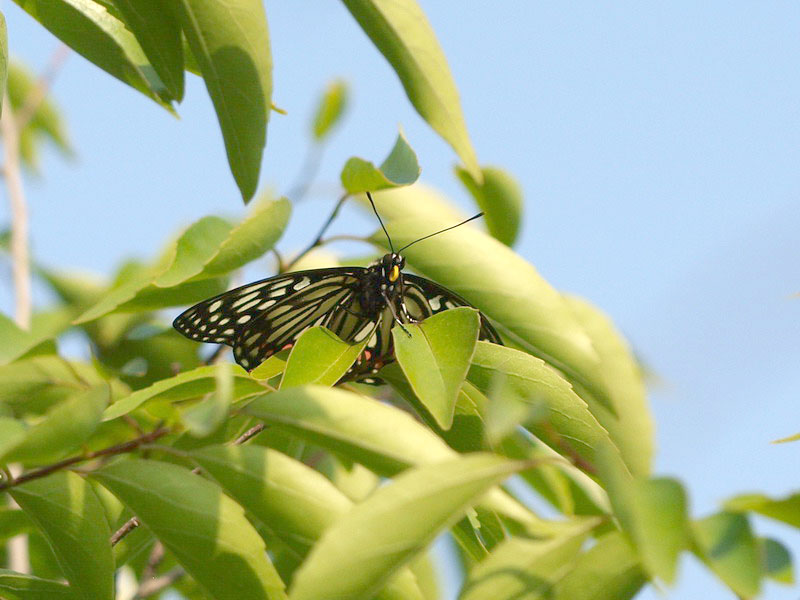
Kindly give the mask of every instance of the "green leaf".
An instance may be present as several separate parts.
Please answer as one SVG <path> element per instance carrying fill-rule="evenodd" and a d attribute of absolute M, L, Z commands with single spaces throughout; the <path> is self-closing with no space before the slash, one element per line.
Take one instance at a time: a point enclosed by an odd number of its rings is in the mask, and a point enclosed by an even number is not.
<path fill-rule="evenodd" d="M 393 327 L 392 332 L 396 357 L 416 395 L 433 416 L 441 427 L 448 430 L 452 424 L 457 396 L 468 371 L 474 353 L 480 326 L 478 313 L 474 309 L 463 307 L 444 311 L 430 317 L 419 324 L 409 324 L 405 326 L 410 336 L 401 327 Z"/>
<path fill-rule="evenodd" d="M 378 49 L 390 63 L 397 74 L 412 104 L 423 119 L 452 146 L 474 178 L 480 181 L 481 173 L 474 150 L 470 142 L 460 104 L 459 95 L 442 50 L 425 15 L 414 0 L 400 0 L 392 2 L 381 2 L 374 0 L 344 0 L 345 5 Z"/>
<path fill-rule="evenodd" d="M 353 157 L 347 161 L 341 173 L 341 182 L 346 191 L 353 194 L 410 185 L 418 179 L 420 170 L 416 155 L 407 142 L 402 132 L 400 132 L 393 148 L 386 160 L 378 168 L 372 163 L 361 158 Z"/>
<path fill-rule="evenodd" d="M 424 550 L 439 532 L 457 521 L 469 506 L 480 498 L 486 491 L 526 465 L 489 455 L 476 454 L 416 468 L 399 476 L 390 484 L 380 488 L 362 503 L 356 506 L 328 529 L 295 576 L 290 596 L 292 600 L 307 600 L 320 598 L 356 600 L 370 598 L 392 574 Z"/>
<path fill-rule="evenodd" d="M 696 547 L 695 552 L 709 567 L 733 592 L 746 599 L 754 598 L 759 592 L 761 575 L 761 557 L 757 541 L 751 529 L 747 517 L 741 514 L 721 512 L 693 523 L 693 534 Z"/>
<path fill-rule="evenodd" d="M 631 545 L 620 532 L 615 531 L 598 539 L 596 544 L 578 558 L 573 567 L 556 586 L 555 600 L 629 600 L 634 597 L 647 581 Z"/>
<path fill-rule="evenodd" d="M 496 446 L 509 436 L 515 435 L 520 425 L 541 422 L 548 416 L 549 409 L 545 403 L 540 401 L 532 401 L 528 398 L 523 396 L 519 387 L 508 383 L 505 374 L 499 374 L 492 383 L 488 394 L 492 401 L 486 403 L 484 423 L 484 433 L 487 443 L 492 447 Z"/>
<path fill-rule="evenodd" d="M 340 80 L 337 80 L 330 83 L 327 87 L 317 107 L 313 122 L 313 136 L 317 141 L 321 141 L 329 134 L 332 129 L 339 121 L 346 108 L 348 101 L 348 89 L 346 83 Z"/>
<path fill-rule="evenodd" d="M 74 450 L 92 434 L 100 422 L 101 416 L 110 399 L 110 390 L 105 385 L 76 393 L 69 398 L 50 409 L 42 420 L 28 430 L 23 438 L 0 458 L 2 462 L 17 462 L 41 464 L 54 461 L 63 457 L 69 452 Z"/>
<path fill-rule="evenodd" d="M 162 97 L 168 97 L 168 91 L 148 62 L 142 49 L 135 38 L 117 18 L 108 13 L 105 7 L 91 0 L 15 0 L 15 2 L 58 38 L 77 52 L 108 73 L 146 95 L 171 111 L 171 107 Z"/>
<path fill-rule="evenodd" d="M 34 525 L 30 518 L 21 510 L 6 507 L 0 509 L 0 540 L 6 540 L 20 534 L 29 532 L 34 529 Z"/>
<path fill-rule="evenodd" d="M 758 540 L 762 562 L 762 569 L 764 576 L 782 584 L 793 585 L 795 581 L 791 555 L 788 549 L 782 543 L 770 538 L 759 538 Z"/>
<path fill-rule="evenodd" d="M 737 512 L 752 511 L 773 519 L 786 523 L 800 530 L 800 493 L 796 493 L 781 499 L 772 499 L 762 494 L 749 494 L 736 496 L 725 503 L 725 509 Z"/>
<path fill-rule="evenodd" d="M 388 189 L 377 192 L 373 195 L 378 211 L 385 222 L 395 220 L 407 218 L 412 215 L 416 218 L 423 219 L 437 223 L 445 223 L 454 224 L 462 221 L 468 217 L 438 190 L 418 181 L 410 186 Z M 359 195 L 353 198 L 371 215 L 372 209 L 365 195 Z M 432 229 L 427 234 L 436 230 Z"/>
<path fill-rule="evenodd" d="M 242 408 L 244 412 L 363 465 L 379 474 L 391 476 L 410 466 L 439 462 L 458 455 L 438 437 L 404 411 L 340 389 L 315 386 L 304 386 L 286 389 L 257 397 Z M 543 528 L 543 522 L 531 512 L 499 490 L 492 490 L 483 501 L 488 507 L 531 528 Z"/>
<path fill-rule="evenodd" d="M 0 366 L 12 362 L 23 355 L 43 341 L 42 336 L 20 329 L 13 321 L 4 315 L 0 314 Z"/>
<path fill-rule="evenodd" d="M 565 439 L 572 450 L 588 461 L 593 463 L 598 448 L 611 444 L 607 433 L 588 410 L 585 402 L 574 393 L 569 383 L 543 361 L 518 350 L 478 341 L 468 376 L 468 380 L 485 393 L 489 393 L 499 377 L 505 378 L 505 386 L 522 400 L 535 406 L 542 404 L 548 408 L 544 421 L 538 417 L 525 425 L 535 434 L 557 450 L 564 452 Z M 558 436 L 553 436 L 553 429 Z"/>
<path fill-rule="evenodd" d="M 285 599 L 284 585 L 267 556 L 263 541 L 245 517 L 243 509 L 212 483 L 179 466 L 155 461 L 125 459 L 94 472 L 92 476 L 128 506 L 147 528 L 151 530 L 184 568 L 215 600 L 264 599 Z"/>
<path fill-rule="evenodd" d="M 368 334 L 360 343 L 352 344 L 345 342 L 325 327 L 314 327 L 303 332 L 291 350 L 280 386 L 284 388 L 308 384 L 316 384 L 326 386 L 332 386 L 346 373 L 361 353 L 369 339 Z"/>
<path fill-rule="evenodd" d="M 167 266 L 153 279 L 153 285 L 164 288 L 174 286 L 186 281 L 201 272 L 204 266 L 216 254 L 216 249 L 230 234 L 232 227 L 228 222 L 218 217 L 211 216 L 204 217 L 187 228 L 170 248 L 163 259 Z"/>
<path fill-rule="evenodd" d="M 520 537 L 510 538 L 499 544 L 490 555 L 470 571 L 459 596 L 459 600 L 474 600 L 549 599 L 556 584 L 573 563 L 596 520 L 569 526 L 561 535 L 547 540 L 537 540 Z"/>
<path fill-rule="evenodd" d="M 773 443 L 784 443 L 796 441 L 800 440 L 800 433 L 798 433 L 793 435 L 775 440 Z"/>
<path fill-rule="evenodd" d="M 177 0 L 184 33 L 202 73 L 209 94 L 214 104 L 222 132 L 232 173 L 245 201 L 252 199 L 256 190 L 272 101 L 272 59 L 266 15 L 262 0 L 231 0 L 221 3 L 202 0 Z"/>
<path fill-rule="evenodd" d="M 604 381 L 604 387 L 608 390 L 613 411 L 604 402 L 600 402 L 591 395 L 578 392 L 587 402 L 591 412 L 609 433 L 631 472 L 638 477 L 650 475 L 654 448 L 654 425 L 647 400 L 644 380 L 641 371 L 628 345 L 607 316 L 585 301 L 576 297 L 566 296 L 566 300 L 579 322 L 590 337 L 594 348 L 599 355 L 602 367 L 600 374 Z"/>
<path fill-rule="evenodd" d="M 271 532 L 304 556 L 324 531 L 352 508 L 352 502 L 321 474 L 302 463 L 274 450 L 258 446 L 213 446 L 195 450 L 191 455 L 230 495 Z M 413 598 L 415 584 L 396 577 L 382 598 L 388 599 L 393 589 L 404 592 L 399 598 Z"/>
<path fill-rule="evenodd" d="M 111 600 L 114 595 L 114 566 L 110 542 L 111 532 L 102 505 L 88 483 L 81 476 L 69 471 L 61 471 L 40 479 L 30 481 L 9 490 L 10 494 L 46 537 L 65 575 L 77 593 L 87 600 Z"/>
<path fill-rule="evenodd" d="M 535 268 L 506 246 L 472 227 L 462 226 L 405 249 L 404 256 L 414 269 L 454 291 L 493 320 L 507 339 L 556 367 L 600 398 L 608 399 L 600 361 L 589 337 L 562 296 L 539 275 Z M 396 247 L 401 247 L 437 230 L 455 224 L 419 218 L 391 222 L 386 225 Z M 373 235 L 372 241 L 378 245 L 386 245 L 385 235 L 381 232 Z M 414 213 L 413 206 L 406 206 L 406 213 Z"/>
<path fill-rule="evenodd" d="M 216 365 L 200 367 L 177 375 L 171 378 L 159 381 L 148 387 L 138 390 L 132 394 L 115 402 L 104 411 L 103 416 L 104 421 L 115 419 L 136 409 L 145 402 L 156 399 L 172 402 L 197 398 L 214 391 L 216 384 Z M 233 398 L 238 399 L 264 391 L 263 387 L 249 376 L 246 371 L 237 365 L 230 365 L 233 378 Z"/>
<path fill-rule="evenodd" d="M 215 390 L 199 403 L 186 410 L 182 415 L 182 419 L 189 432 L 196 437 L 206 437 L 215 431 L 222 423 L 228 415 L 229 409 L 232 401 L 234 381 L 230 363 L 220 363 L 215 366 Z"/>
<path fill-rule="evenodd" d="M 0 116 L 2 113 L 2 108 L 3 98 L 5 97 L 8 72 L 8 53 L 7 28 L 4 15 L 0 12 Z"/>
<path fill-rule="evenodd" d="M 182 101 L 184 90 L 184 74 L 181 29 L 172 7 L 154 3 L 150 0 L 113 0 L 115 6 L 119 11 L 126 24 L 136 37 L 147 57 L 172 98 L 178 101 Z"/>
<path fill-rule="evenodd" d="M 204 266 L 201 272 L 194 279 L 216 277 L 233 271 L 260 257 L 274 246 L 280 238 L 287 225 L 291 211 L 291 204 L 287 199 L 283 198 L 275 201 L 264 200 L 257 203 L 246 218 L 237 226 L 232 229 L 227 237 L 219 246 L 216 252 Z"/>
<path fill-rule="evenodd" d="M 481 210 L 485 213 L 484 217 L 489 233 L 499 241 L 509 246 L 513 246 L 517 238 L 522 220 L 523 200 L 522 192 L 516 180 L 508 173 L 501 169 L 493 167 L 482 167 L 483 182 L 480 183 L 473 178 L 469 171 L 461 167 L 456 167 L 456 174 L 473 197 Z"/>
<path fill-rule="evenodd" d="M 4 569 L 0 569 L 0 597 L 9 600 L 76 600 L 80 597 L 69 587 L 61 582 L 18 573 Z"/>

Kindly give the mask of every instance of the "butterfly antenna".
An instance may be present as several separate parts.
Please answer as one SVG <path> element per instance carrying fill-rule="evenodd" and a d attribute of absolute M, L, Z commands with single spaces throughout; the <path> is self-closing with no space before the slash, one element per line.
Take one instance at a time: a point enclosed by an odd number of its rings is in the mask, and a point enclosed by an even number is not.
<path fill-rule="evenodd" d="M 412 245 L 416 243 L 458 227 L 483 216 L 485 212 L 481 212 L 457 224 L 438 231 L 425 236 L 414 241 L 401 248 L 398 252 L 399 253 Z"/>
<path fill-rule="evenodd" d="M 367 190 L 366 194 L 369 200 L 375 214 L 377 218 L 387 237 L 390 247 L 391 252 L 394 254 L 395 252 L 393 246 L 392 241 L 384 224 L 377 210 L 374 202 L 370 192 Z"/>

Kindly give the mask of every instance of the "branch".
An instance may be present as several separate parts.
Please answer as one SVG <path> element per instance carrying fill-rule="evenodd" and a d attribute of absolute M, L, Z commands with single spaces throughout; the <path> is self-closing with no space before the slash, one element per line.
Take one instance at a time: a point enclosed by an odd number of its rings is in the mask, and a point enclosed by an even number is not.
<path fill-rule="evenodd" d="M 176 567 L 165 574 L 161 576 L 142 583 L 134 596 L 136 600 L 142 599 L 156 594 L 173 584 L 185 574 L 184 570 L 180 567 Z"/>
<path fill-rule="evenodd" d="M 141 445 L 148 444 L 167 434 L 171 430 L 162 427 L 132 440 L 82 455 L 71 457 L 44 467 L 23 474 L 9 481 L 0 483 L 0 491 L 43 477 L 77 463 L 102 457 L 126 453 L 136 449 Z"/>
<path fill-rule="evenodd" d="M 31 312 L 30 261 L 28 243 L 28 216 L 20 169 L 19 154 L 19 133 L 7 90 L 3 98 L 3 109 L 0 118 L 0 133 L 2 140 L 4 159 L 4 173 L 9 199 L 11 218 L 11 233 L 10 248 L 12 263 L 12 273 L 15 301 L 15 309 L 14 316 L 16 324 L 21 328 L 26 330 L 30 328 Z"/>
<path fill-rule="evenodd" d="M 333 211 L 321 229 L 319 233 L 313 242 L 289 262 L 285 267 L 284 271 L 289 269 L 312 250 L 322 244 L 322 238 L 329 227 L 340 211 L 345 201 L 349 198 L 349 194 L 346 191 L 339 199 L 336 204 Z"/>

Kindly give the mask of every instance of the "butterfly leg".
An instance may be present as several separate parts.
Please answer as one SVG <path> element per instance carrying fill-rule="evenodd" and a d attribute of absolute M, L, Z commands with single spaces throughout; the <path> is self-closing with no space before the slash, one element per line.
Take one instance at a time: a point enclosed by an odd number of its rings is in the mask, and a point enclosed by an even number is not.
<path fill-rule="evenodd" d="M 405 326 L 403 322 L 399 317 L 397 313 L 396 308 L 394 304 L 388 297 L 384 290 L 382 291 L 382 295 L 386 302 L 390 310 L 395 321 L 406 334 L 411 338 L 411 334 Z"/>

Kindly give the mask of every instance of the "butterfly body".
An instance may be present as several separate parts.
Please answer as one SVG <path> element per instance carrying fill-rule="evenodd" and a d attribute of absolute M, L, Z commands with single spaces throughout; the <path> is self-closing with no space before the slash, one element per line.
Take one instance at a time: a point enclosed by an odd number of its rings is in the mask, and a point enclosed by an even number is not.
<path fill-rule="evenodd" d="M 394 360 L 391 330 L 394 326 L 418 322 L 438 312 L 459 306 L 470 306 L 466 301 L 451 291 L 427 279 L 402 272 L 406 262 L 401 255 L 391 252 L 367 267 L 338 267 L 287 273 L 251 283 L 202 302 L 188 309 L 176 318 L 172 325 L 181 333 L 192 340 L 232 346 L 236 362 L 246 369 L 251 370 L 280 350 L 291 347 L 303 331 L 314 326 L 324 326 L 348 343 L 360 343 L 369 338 L 363 352 L 344 378 L 351 380 L 369 380 L 384 365 Z M 480 338 L 501 344 L 499 335 L 481 313 Z"/>

